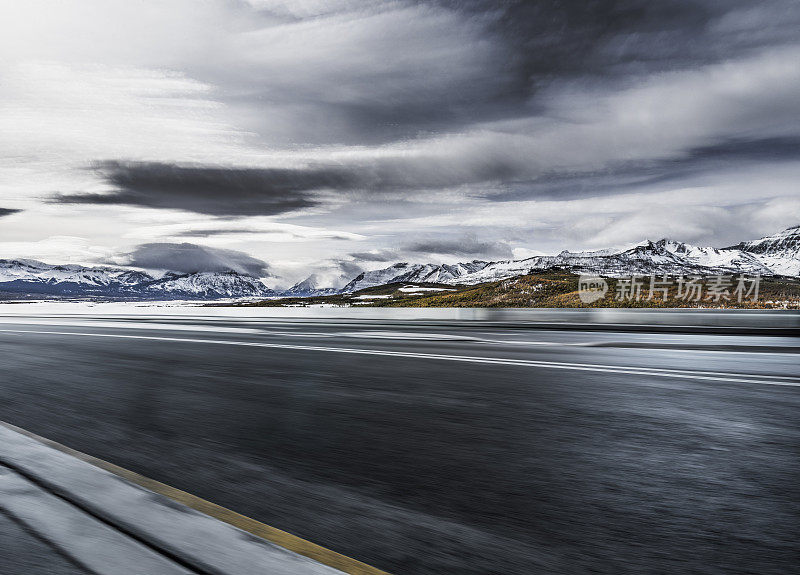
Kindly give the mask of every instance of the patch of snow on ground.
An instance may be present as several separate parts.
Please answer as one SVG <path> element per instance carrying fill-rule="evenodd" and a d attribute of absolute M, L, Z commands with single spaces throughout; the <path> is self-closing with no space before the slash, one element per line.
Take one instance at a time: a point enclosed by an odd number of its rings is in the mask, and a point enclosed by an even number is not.
<path fill-rule="evenodd" d="M 398 289 L 398 291 L 404 293 L 414 293 L 431 292 L 452 291 L 456 291 L 455 288 L 428 287 L 409 286 L 404 286 Z"/>

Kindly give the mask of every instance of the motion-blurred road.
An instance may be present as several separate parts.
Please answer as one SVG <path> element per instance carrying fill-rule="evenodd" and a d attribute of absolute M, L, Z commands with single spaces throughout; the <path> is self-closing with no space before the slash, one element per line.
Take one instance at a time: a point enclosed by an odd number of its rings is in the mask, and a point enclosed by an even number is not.
<path fill-rule="evenodd" d="M 0 318 L 0 419 L 189 492 L 388 571 L 399 574 L 668 573 L 789 573 L 798 571 L 800 528 L 800 383 L 797 339 L 783 336 L 660 334 L 501 327 L 486 325 L 316 321 L 139 318 Z"/>

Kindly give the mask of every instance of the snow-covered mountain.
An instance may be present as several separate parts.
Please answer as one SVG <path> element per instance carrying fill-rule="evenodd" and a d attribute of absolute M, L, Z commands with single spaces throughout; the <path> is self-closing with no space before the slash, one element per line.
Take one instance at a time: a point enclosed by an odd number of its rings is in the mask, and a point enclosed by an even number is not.
<path fill-rule="evenodd" d="M 340 290 L 330 287 L 325 288 L 320 286 L 320 280 L 316 273 L 312 275 L 279 294 L 288 297 L 303 297 L 325 295 L 333 295 L 339 293 Z"/>
<path fill-rule="evenodd" d="M 160 277 L 136 270 L 105 266 L 89 267 L 72 264 L 66 265 L 52 265 L 33 260 L 0 260 L 0 292 L 8 292 L 43 295 L 81 297 L 89 296 L 134 299 L 212 299 L 242 297 L 266 297 L 274 295 L 259 279 L 234 272 L 201 272 L 189 274 L 168 273 Z"/>
<path fill-rule="evenodd" d="M 605 250 L 598 252 L 562 252 L 555 256 L 538 256 L 519 261 L 499 262 L 491 264 L 476 274 L 462 278 L 462 283 L 472 284 L 503 279 L 532 271 L 539 271 L 557 267 L 568 269 L 577 273 L 590 273 L 614 277 L 634 275 L 667 274 L 684 274 L 713 275 L 727 273 L 740 273 L 768 275 L 782 275 L 779 271 L 773 270 L 754 255 L 738 250 L 699 247 L 689 244 L 663 239 L 656 242 L 647 241 L 622 251 Z"/>
<path fill-rule="evenodd" d="M 143 292 L 153 294 L 155 298 L 175 299 L 190 299 L 194 298 L 209 299 L 249 297 L 267 297 L 275 295 L 274 291 L 268 288 L 257 278 L 232 271 L 224 272 L 201 272 L 180 275 L 173 273 L 169 273 L 162 278 L 136 287 Z"/>
<path fill-rule="evenodd" d="M 495 262 L 476 261 L 452 265 L 417 264 L 401 263 L 382 269 L 362 273 L 346 285 L 340 292 L 348 293 L 369 287 L 390 283 L 419 283 L 424 282 L 469 285 L 500 280 L 557 267 L 568 269 L 577 273 L 588 273 L 617 277 L 633 275 L 676 275 L 759 274 L 763 276 L 800 276 L 800 225 L 767 237 L 726 248 L 701 247 L 665 239 L 654 242 L 648 240 L 626 249 L 617 250 L 611 249 L 586 252 L 574 252 L 564 251 L 554 256 L 537 256 L 521 260 L 510 260 Z"/>
<path fill-rule="evenodd" d="M 19 260 L 0 260 L 0 284 L 12 282 L 27 282 L 54 285 L 58 284 L 66 286 L 72 284 L 90 286 L 101 288 L 131 286 L 155 279 L 144 272 L 123 268 L 101 267 L 87 267 L 73 264 L 61 265 L 49 265 L 35 260 L 21 259 Z"/>
<path fill-rule="evenodd" d="M 741 243 L 726 249 L 737 249 L 752 254 L 776 273 L 788 276 L 800 276 L 800 226 L 794 226 L 776 234 L 756 240 Z"/>
<path fill-rule="evenodd" d="M 472 262 L 449 265 L 419 264 L 399 263 L 384 269 L 361 273 L 342 288 L 341 293 L 348 293 L 369 287 L 390 283 L 462 283 L 459 279 L 478 272 L 491 263 L 477 260 Z"/>

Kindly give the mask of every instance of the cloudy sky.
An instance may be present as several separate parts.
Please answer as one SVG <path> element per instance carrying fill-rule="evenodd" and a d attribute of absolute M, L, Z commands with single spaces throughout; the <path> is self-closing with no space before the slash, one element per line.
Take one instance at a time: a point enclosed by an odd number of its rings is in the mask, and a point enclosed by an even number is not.
<path fill-rule="evenodd" d="M 284 287 L 315 271 L 329 281 L 397 261 L 444 262 L 507 258 L 620 245 L 665 237 L 720 247 L 800 224 L 800 4 L 795 0 L 628 0 L 420 2 L 355 0 L 86 0 L 74 1 L 0 0 L 0 257 L 28 257 L 50 262 L 115 263 L 154 269 L 234 269 L 271 278 L 268 283 Z"/>

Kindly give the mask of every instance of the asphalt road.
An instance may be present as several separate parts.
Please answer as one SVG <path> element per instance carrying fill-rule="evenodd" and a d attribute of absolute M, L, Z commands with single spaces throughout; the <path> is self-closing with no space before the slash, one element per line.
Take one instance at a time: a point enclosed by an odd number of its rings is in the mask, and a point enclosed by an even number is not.
<path fill-rule="evenodd" d="M 158 318 L 33 320 L 0 317 L 0 419 L 174 486 L 393 573 L 533 574 L 538 573 L 800 573 L 800 379 L 798 341 L 789 337 L 631 333 L 452 325 L 284 320 L 234 321 Z"/>
<path fill-rule="evenodd" d="M 7 574 L 42 575 L 84 575 L 86 571 L 56 551 L 25 527 L 3 514 L 0 514 L 0 558 L 0 573 Z"/>

